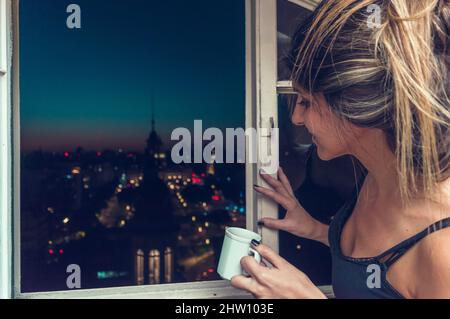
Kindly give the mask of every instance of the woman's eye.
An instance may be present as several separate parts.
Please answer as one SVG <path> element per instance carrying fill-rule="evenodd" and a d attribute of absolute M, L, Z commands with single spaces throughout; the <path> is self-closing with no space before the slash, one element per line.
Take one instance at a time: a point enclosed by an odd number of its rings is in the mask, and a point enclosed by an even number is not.
<path fill-rule="evenodd" d="M 304 101 L 302 101 L 296 104 L 305 108 L 309 108 L 311 106 L 310 102 Z"/>

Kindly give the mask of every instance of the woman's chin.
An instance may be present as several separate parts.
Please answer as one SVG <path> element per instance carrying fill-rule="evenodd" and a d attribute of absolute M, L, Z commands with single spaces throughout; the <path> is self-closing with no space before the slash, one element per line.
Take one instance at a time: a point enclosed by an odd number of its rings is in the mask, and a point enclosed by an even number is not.
<path fill-rule="evenodd" d="M 316 143 L 317 149 L 317 154 L 320 159 L 324 161 L 328 161 L 333 159 L 337 157 L 335 155 L 330 153 L 323 149 L 323 147 L 322 147 Z"/>

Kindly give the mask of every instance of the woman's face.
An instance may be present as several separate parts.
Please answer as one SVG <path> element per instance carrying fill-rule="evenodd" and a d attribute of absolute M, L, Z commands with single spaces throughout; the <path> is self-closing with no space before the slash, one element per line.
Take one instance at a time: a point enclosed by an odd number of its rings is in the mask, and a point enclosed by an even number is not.
<path fill-rule="evenodd" d="M 294 125 L 304 125 L 313 137 L 313 141 L 317 146 L 318 155 L 323 160 L 328 160 L 348 154 L 352 154 L 351 145 L 355 145 L 364 132 L 364 128 L 359 128 L 352 124 L 339 118 L 330 108 L 323 94 L 319 93 L 312 95 L 307 91 L 300 88 L 295 108 L 294 109 L 291 120 Z"/>

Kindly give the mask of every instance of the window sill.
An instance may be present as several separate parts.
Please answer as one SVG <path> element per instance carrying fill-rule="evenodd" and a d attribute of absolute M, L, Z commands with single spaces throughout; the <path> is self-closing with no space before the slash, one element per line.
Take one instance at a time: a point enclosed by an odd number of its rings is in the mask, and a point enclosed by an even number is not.
<path fill-rule="evenodd" d="M 16 298 L 21 299 L 253 299 L 252 295 L 244 291 L 236 289 L 230 286 L 229 281 L 217 281 L 192 283 L 170 284 L 165 284 L 154 286 L 145 286 L 83 290 L 35 293 L 16 294 Z M 328 298 L 334 298 L 331 286 L 321 286 L 320 289 Z"/>

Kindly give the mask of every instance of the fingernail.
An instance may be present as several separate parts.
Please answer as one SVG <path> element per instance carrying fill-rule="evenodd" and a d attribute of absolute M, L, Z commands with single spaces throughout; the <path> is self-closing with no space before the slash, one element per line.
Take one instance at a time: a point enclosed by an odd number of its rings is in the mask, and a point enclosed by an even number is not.
<path fill-rule="evenodd" d="M 258 188 L 261 187 L 256 184 L 252 185 L 255 187 L 253 188 Z"/>
<path fill-rule="evenodd" d="M 264 226 L 264 221 L 260 220 L 257 222 L 258 227 L 259 226 Z"/>
<path fill-rule="evenodd" d="M 260 168 L 259 171 L 261 174 L 267 174 L 267 172 L 262 168 Z"/>
<path fill-rule="evenodd" d="M 260 245 L 260 241 L 253 239 L 252 238 L 251 245 L 254 247 L 258 247 L 256 246 Z"/>

